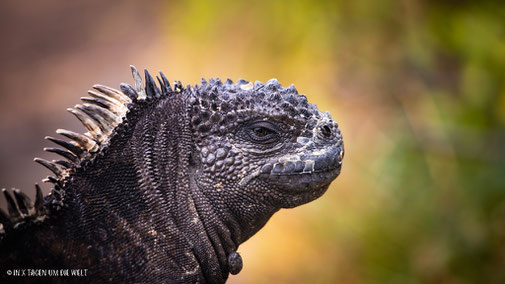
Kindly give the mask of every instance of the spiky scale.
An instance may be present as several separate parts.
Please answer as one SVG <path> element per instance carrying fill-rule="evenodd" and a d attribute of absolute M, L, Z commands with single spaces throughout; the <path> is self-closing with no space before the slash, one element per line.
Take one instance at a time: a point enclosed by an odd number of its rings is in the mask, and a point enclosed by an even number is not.
<path fill-rule="evenodd" d="M 166 93 L 164 91 L 164 85 L 162 79 L 158 76 L 156 76 L 156 78 L 160 87 L 162 94 Z"/>
<path fill-rule="evenodd" d="M 92 139 L 85 135 L 71 131 L 63 129 L 58 129 L 57 128 L 56 133 L 66 137 L 70 139 L 76 143 L 84 150 L 88 150 L 93 149 L 96 145 L 96 141 Z"/>
<path fill-rule="evenodd" d="M 119 91 L 115 89 L 102 85 L 98 84 L 93 85 L 93 87 L 94 89 L 99 91 L 104 94 L 109 96 L 119 101 L 124 104 L 129 103 L 131 102 L 130 98 Z"/>
<path fill-rule="evenodd" d="M 53 162 L 65 168 L 66 169 L 74 168 L 73 167 L 74 165 L 66 161 L 62 160 L 57 160 Z"/>
<path fill-rule="evenodd" d="M 145 89 L 147 96 L 147 97 L 154 98 L 152 97 L 158 98 L 161 96 L 161 92 L 154 81 L 152 77 L 149 73 L 147 69 L 145 69 L 145 75 L 146 85 Z"/>
<path fill-rule="evenodd" d="M 120 102 L 113 98 L 109 96 L 89 90 L 88 93 L 92 96 L 91 98 L 87 97 L 81 97 L 81 99 L 84 103 L 93 104 L 102 107 L 106 109 L 112 113 L 118 118 L 122 117 L 127 111 L 127 104 Z"/>
<path fill-rule="evenodd" d="M 109 101 L 99 98 L 93 97 L 81 97 L 81 101 L 85 102 L 86 103 L 93 104 L 106 109 L 110 110 L 114 109 L 114 105 L 109 102 Z"/>
<path fill-rule="evenodd" d="M 78 164 L 80 161 L 80 159 L 74 154 L 68 151 L 58 148 L 47 148 L 47 147 L 43 149 L 45 151 L 58 154 L 69 160 L 71 162 L 75 164 Z"/>
<path fill-rule="evenodd" d="M 8 213 L 9 213 L 11 219 L 13 220 L 21 218 L 21 213 L 19 210 L 18 206 L 14 200 L 9 192 L 4 188 L 2 190 L 4 194 L 5 198 L 7 202 Z"/>
<path fill-rule="evenodd" d="M 168 80 L 165 76 L 163 72 L 159 71 L 160 75 L 163 81 L 163 90 L 165 94 L 167 94 L 173 91 L 170 84 Z"/>
<path fill-rule="evenodd" d="M 35 158 L 34 161 L 42 165 L 50 170 L 58 176 L 63 176 L 64 171 L 63 170 L 61 167 L 54 163 L 41 158 Z"/>
<path fill-rule="evenodd" d="M 43 182 L 48 183 L 52 183 L 56 185 L 57 184 L 60 182 L 59 179 L 56 178 L 52 176 L 47 176 L 46 178 L 42 180 Z"/>
<path fill-rule="evenodd" d="M 124 83 L 121 83 L 120 86 L 121 91 L 127 95 L 132 100 L 138 100 L 136 99 L 140 96 L 139 95 L 133 87 L 128 84 Z"/>
<path fill-rule="evenodd" d="M 88 94 L 95 98 L 97 98 L 108 102 L 118 108 L 124 108 L 125 106 L 125 104 L 111 96 L 104 94 L 103 93 L 91 90 L 88 90 Z"/>
<path fill-rule="evenodd" d="M 80 105 L 81 104 L 76 105 L 76 109 L 77 108 L 85 113 L 97 123 L 102 132 L 104 136 L 108 136 L 115 126 L 117 122 L 117 117 L 111 112 L 104 108 L 94 105 L 84 103 L 86 104 Z"/>
<path fill-rule="evenodd" d="M 86 103 L 82 105 L 87 108 L 91 111 L 96 113 L 100 116 L 107 122 L 112 124 L 118 122 L 118 117 L 108 110 L 107 109 L 97 105 L 89 104 Z"/>
<path fill-rule="evenodd" d="M 42 191 L 39 185 L 36 182 L 35 186 L 36 190 L 36 197 L 34 206 L 37 215 L 41 215 L 43 211 L 43 199 L 44 199 Z"/>
<path fill-rule="evenodd" d="M 96 140 L 100 141 L 103 139 L 103 135 L 102 131 L 96 122 L 95 122 L 85 115 L 85 113 L 81 111 L 78 107 L 80 105 L 76 105 L 76 108 L 68 108 L 67 111 L 68 111 L 76 116 L 86 128 L 93 136 L 95 138 L 96 136 Z"/>
<path fill-rule="evenodd" d="M 142 100 L 146 98 L 145 87 L 141 77 L 139 73 L 136 68 L 132 65 L 130 65 L 131 71 L 132 71 L 132 75 L 134 79 L 135 85 L 135 90 L 138 95 L 138 99 Z"/>
<path fill-rule="evenodd" d="M 14 189 L 13 192 L 15 198 L 18 205 L 18 207 L 21 213 L 28 215 L 33 211 L 33 205 L 28 197 L 23 192 L 18 189 Z"/>
<path fill-rule="evenodd" d="M 45 139 L 54 142 L 54 143 L 63 147 L 67 149 L 72 153 L 78 157 L 81 158 L 83 157 L 85 152 L 84 149 L 83 149 L 76 145 L 59 139 L 54 138 L 50 136 L 46 136 Z"/>
<path fill-rule="evenodd" d="M 10 226 L 11 224 L 11 219 L 10 219 L 8 214 L 2 209 L 0 207 L 0 224 L 4 226 L 2 227 Z"/>

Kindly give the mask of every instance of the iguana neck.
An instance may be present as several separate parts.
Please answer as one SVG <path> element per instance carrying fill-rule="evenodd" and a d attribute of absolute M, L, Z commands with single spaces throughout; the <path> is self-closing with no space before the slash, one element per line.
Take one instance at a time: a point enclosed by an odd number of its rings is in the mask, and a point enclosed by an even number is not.
<path fill-rule="evenodd" d="M 240 244 L 244 242 L 264 226 L 269 219 L 279 209 L 271 205 L 253 202 L 248 198 L 240 197 L 240 193 L 233 194 L 226 190 L 218 191 L 211 185 L 205 185 L 198 182 L 195 178 L 195 171 L 193 170 L 190 176 L 191 194 L 199 219 L 205 228 L 205 232 L 212 245 L 222 271 L 227 274 L 230 269 L 228 265 L 227 259 L 231 252 L 236 252 Z"/>

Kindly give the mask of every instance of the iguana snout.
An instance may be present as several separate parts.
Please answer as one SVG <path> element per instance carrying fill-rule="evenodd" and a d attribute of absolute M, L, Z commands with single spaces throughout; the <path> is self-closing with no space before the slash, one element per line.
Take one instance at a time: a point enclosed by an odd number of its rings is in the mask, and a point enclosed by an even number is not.
<path fill-rule="evenodd" d="M 291 153 L 266 163 L 261 169 L 261 177 L 267 180 L 276 186 L 289 192 L 304 192 L 317 191 L 324 187 L 326 187 L 340 174 L 344 152 L 342 136 L 337 124 L 327 115 L 323 120 L 317 123 L 312 132 L 309 132 L 309 137 L 305 136 L 298 137 L 291 147 L 295 153 Z"/>

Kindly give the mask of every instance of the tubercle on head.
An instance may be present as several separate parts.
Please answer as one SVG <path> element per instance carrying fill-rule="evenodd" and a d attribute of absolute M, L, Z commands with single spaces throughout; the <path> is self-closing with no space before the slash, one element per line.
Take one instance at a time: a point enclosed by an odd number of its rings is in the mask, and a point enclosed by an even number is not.
<path fill-rule="evenodd" d="M 229 79 L 223 83 L 220 79 L 210 79 L 209 81 L 203 80 L 201 84 L 193 87 L 189 101 L 190 107 L 191 126 L 196 134 L 207 135 L 211 133 L 220 134 L 224 134 L 228 132 L 230 128 L 238 123 L 242 123 L 254 117 L 267 119 L 276 117 L 280 120 L 293 120 L 304 121 L 312 117 L 321 117 L 320 113 L 314 105 L 308 103 L 306 96 L 299 94 L 293 84 L 287 88 L 283 88 L 276 79 L 269 80 L 267 83 L 257 82 L 253 83 L 242 79 L 235 83 Z"/>

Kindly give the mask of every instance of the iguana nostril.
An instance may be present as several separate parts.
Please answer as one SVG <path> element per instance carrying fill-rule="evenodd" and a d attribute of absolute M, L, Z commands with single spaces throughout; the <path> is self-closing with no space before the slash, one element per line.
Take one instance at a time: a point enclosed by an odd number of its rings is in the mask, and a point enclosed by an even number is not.
<path fill-rule="evenodd" d="M 327 138 L 330 138 L 332 134 L 331 128 L 327 125 L 322 125 L 324 126 L 321 126 L 320 130 L 322 135 Z"/>

